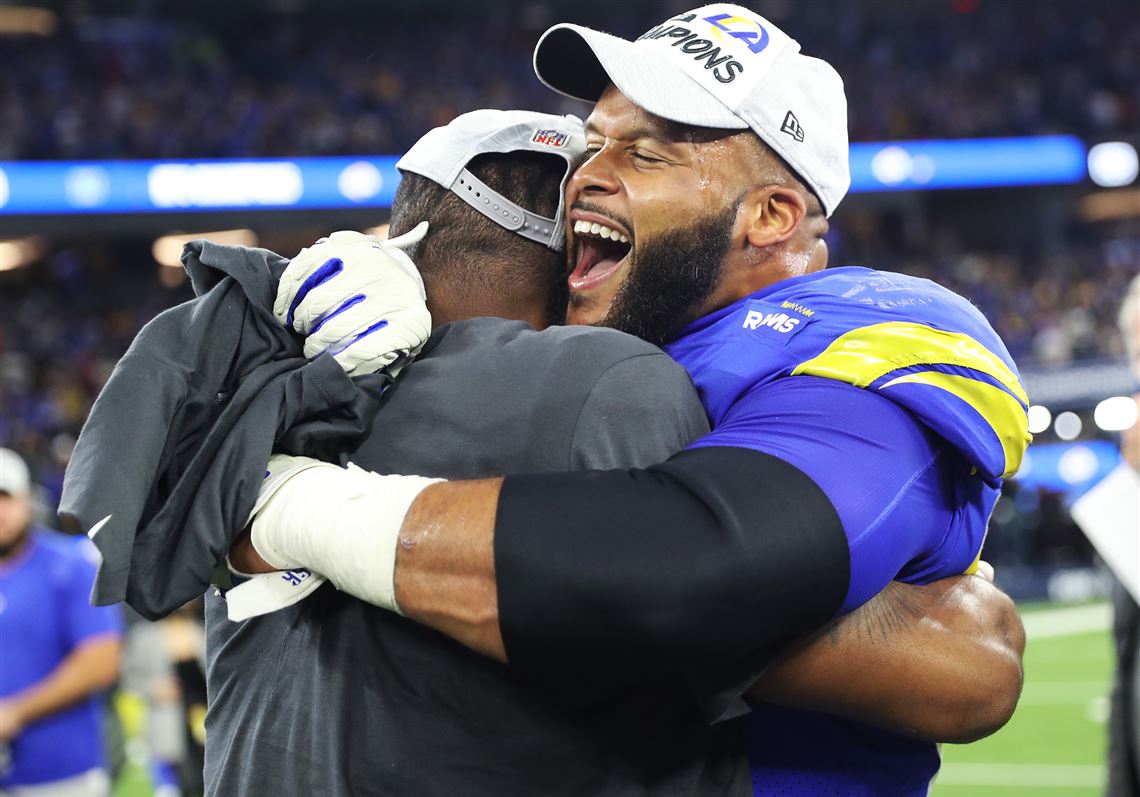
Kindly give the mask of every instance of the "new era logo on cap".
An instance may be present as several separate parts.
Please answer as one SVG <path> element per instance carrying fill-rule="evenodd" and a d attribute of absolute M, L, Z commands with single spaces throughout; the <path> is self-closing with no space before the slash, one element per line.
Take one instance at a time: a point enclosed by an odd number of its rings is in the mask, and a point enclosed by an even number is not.
<path fill-rule="evenodd" d="M 785 117 L 781 127 L 781 132 L 785 133 L 791 136 L 798 142 L 803 142 L 805 137 L 803 129 L 793 112 L 789 110 Z"/>

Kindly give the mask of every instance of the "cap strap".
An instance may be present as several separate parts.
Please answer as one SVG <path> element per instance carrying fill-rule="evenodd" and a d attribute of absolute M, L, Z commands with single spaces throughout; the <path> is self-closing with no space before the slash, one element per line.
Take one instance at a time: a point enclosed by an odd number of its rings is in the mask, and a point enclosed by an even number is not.
<path fill-rule="evenodd" d="M 488 186 L 464 167 L 452 184 L 450 189 L 471 206 L 503 227 L 517 233 L 526 238 L 542 244 L 555 251 L 563 251 L 564 241 L 558 221 L 530 212 L 506 198 Z"/>

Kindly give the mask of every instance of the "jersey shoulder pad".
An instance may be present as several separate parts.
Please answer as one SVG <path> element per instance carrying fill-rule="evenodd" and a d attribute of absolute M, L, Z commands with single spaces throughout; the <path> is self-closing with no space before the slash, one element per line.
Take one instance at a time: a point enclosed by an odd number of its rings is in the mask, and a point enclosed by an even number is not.
<path fill-rule="evenodd" d="M 968 458 L 988 482 L 1016 473 L 1030 439 L 1027 419 L 1028 399 L 1015 365 L 1002 341 L 982 314 L 964 298 L 931 281 L 894 273 L 858 268 L 841 268 L 821 272 L 815 280 L 791 281 L 787 291 L 775 291 L 771 298 L 813 312 L 812 334 L 799 336 L 798 360 L 789 375 L 809 375 L 834 379 L 878 391 L 910 410 Z"/>

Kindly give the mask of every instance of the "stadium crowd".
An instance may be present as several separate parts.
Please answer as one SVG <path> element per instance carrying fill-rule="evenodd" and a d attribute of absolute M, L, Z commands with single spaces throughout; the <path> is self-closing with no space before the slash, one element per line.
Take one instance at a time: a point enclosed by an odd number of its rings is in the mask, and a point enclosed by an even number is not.
<path fill-rule="evenodd" d="M 567 19 L 595 22 L 591 4 L 554 2 L 523 7 L 512 4 L 448 8 L 444 25 L 428 25 L 377 12 L 331 5 L 317 13 L 269 16 L 233 5 L 219 12 L 236 16 L 225 25 L 164 18 L 63 15 L 53 36 L 9 38 L 0 52 L 0 159 L 161 158 L 400 153 L 425 131 L 467 110 L 490 107 L 582 112 L 579 104 L 560 100 L 536 81 L 529 63 L 535 36 L 550 22 Z M 1039 6 L 1029 1 L 935 0 L 890 3 L 890 14 L 875 3 L 801 4 L 769 0 L 759 9 L 795 32 L 804 49 L 833 63 L 846 80 L 852 140 L 874 140 L 1072 133 L 1094 138 L 1118 135 L 1140 128 L 1140 21 L 1126 0 Z M 663 3 L 639 1 L 605 8 L 605 25 L 620 35 L 637 35 L 644 20 L 659 17 Z"/>
<path fill-rule="evenodd" d="M 496 4 L 460 9 L 439 28 L 369 12 L 345 26 L 344 9 L 333 2 L 324 18 L 315 12 L 257 18 L 236 7 L 227 26 L 193 19 L 63 15 L 53 36 L 6 38 L 0 55 L 0 159 L 177 158 L 401 153 L 426 130 L 476 107 L 522 107 L 582 114 L 581 105 L 559 99 L 535 80 L 530 62 L 535 36 L 550 23 L 577 16 L 590 25 L 592 5 L 555 0 L 535 5 Z M 1095 139 L 1134 134 L 1140 126 L 1140 21 L 1127 0 L 1097 0 L 1039 8 L 1029 0 L 888 0 L 892 13 L 867 13 L 868 0 L 825 5 L 769 0 L 754 5 L 795 32 L 805 50 L 830 60 L 846 79 L 853 141 L 1072 133 Z M 43 522 L 54 524 L 65 468 L 92 403 L 139 329 L 159 312 L 193 296 L 181 272 L 157 265 L 137 239 L 56 245 L 44 260 L 0 274 L 0 446 L 20 451 L 32 470 Z M 888 213 L 854 204 L 837 215 L 830 239 L 834 262 L 875 266 L 930 278 L 970 298 L 990 319 L 1023 369 L 1121 356 L 1116 320 L 1121 295 L 1140 262 L 1140 235 L 1106 228 L 1065 230 L 1065 246 L 980 247 L 935 224 L 920 233 L 896 234 Z M 986 557 L 1002 570 L 1088 566 L 1095 559 L 1060 493 L 1008 482 L 993 518 Z M 200 681 L 196 641 L 168 667 L 183 682 L 167 701 L 186 705 L 176 732 L 199 728 L 204 696 L 186 685 Z M 634 0 L 605 10 L 606 28 L 636 36 L 643 21 L 675 7 L 662 0 Z M 151 751 L 158 763 L 182 763 L 182 786 L 193 794 L 202 761 L 177 739 L 176 754 Z"/>
<path fill-rule="evenodd" d="M 1123 356 L 1123 345 L 1115 327 L 1120 298 L 1140 261 L 1140 239 L 1124 238 L 1107 243 L 1075 247 L 1036 258 L 991 252 L 933 253 L 901 260 L 892 257 L 846 258 L 842 261 L 874 266 L 890 262 L 891 268 L 934 280 L 969 298 L 992 322 L 1020 367 L 1059 366 L 1074 362 Z"/>

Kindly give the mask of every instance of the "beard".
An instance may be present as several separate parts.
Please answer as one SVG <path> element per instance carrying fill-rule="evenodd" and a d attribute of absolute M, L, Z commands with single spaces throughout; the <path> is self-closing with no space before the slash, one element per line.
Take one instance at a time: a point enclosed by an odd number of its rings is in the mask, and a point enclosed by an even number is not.
<path fill-rule="evenodd" d="M 722 211 L 699 218 L 691 226 L 675 230 L 639 244 L 629 255 L 629 274 L 616 295 L 607 316 L 598 324 L 631 334 L 657 346 L 665 344 L 684 326 L 695 319 L 695 315 L 720 284 L 725 262 L 731 243 L 731 234 L 741 203 L 739 199 Z"/>
<path fill-rule="evenodd" d="M 25 526 L 23 530 L 17 534 L 5 544 L 0 544 L 0 560 L 5 560 L 9 558 L 22 548 L 24 544 L 29 538 L 30 526 Z"/>

